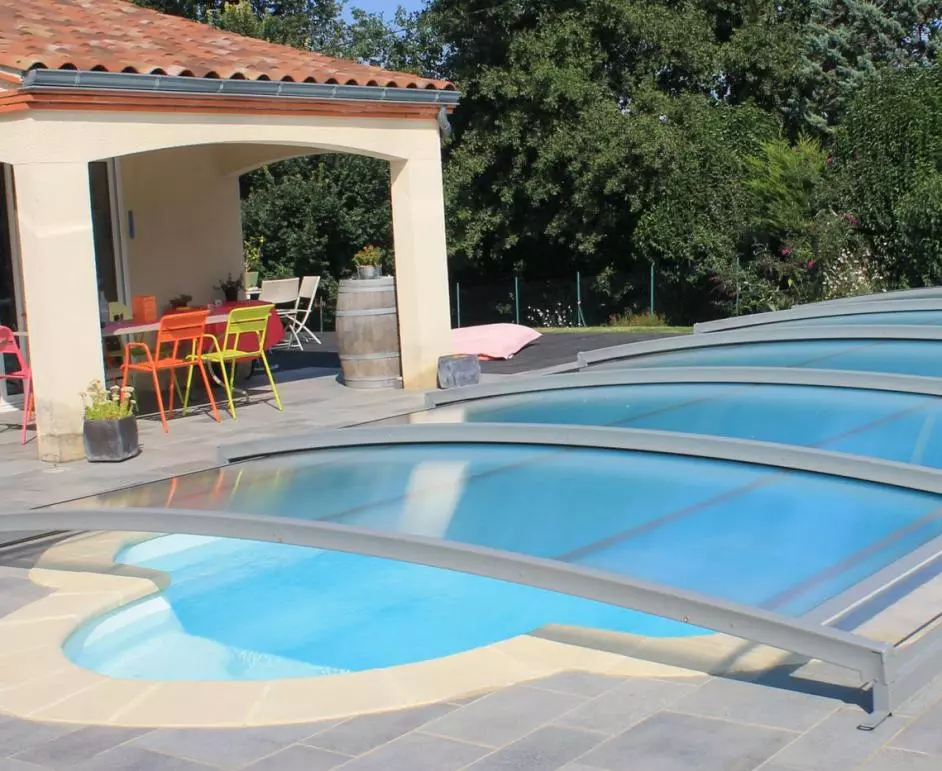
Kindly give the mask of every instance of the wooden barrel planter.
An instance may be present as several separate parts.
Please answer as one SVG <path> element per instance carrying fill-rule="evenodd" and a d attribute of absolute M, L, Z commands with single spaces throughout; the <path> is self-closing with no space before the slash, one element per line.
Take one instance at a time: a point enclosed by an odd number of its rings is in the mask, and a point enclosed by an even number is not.
<path fill-rule="evenodd" d="M 400 348 L 394 277 L 387 277 L 372 279 L 346 279 L 339 282 L 336 312 L 336 329 L 343 384 L 353 388 L 401 388 Z"/>

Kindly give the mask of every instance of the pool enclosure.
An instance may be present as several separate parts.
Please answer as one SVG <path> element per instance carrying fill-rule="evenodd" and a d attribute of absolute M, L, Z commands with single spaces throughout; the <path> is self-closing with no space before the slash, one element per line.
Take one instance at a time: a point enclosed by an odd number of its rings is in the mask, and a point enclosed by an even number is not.
<path fill-rule="evenodd" d="M 521 584 L 625 608 L 855 670 L 872 696 L 872 713 L 864 727 L 875 726 L 941 671 L 942 635 L 937 602 L 942 564 L 942 438 L 936 426 L 942 405 L 942 327 L 932 326 L 942 315 L 942 296 L 908 300 L 866 299 L 806 307 L 763 323 L 581 354 L 574 373 L 517 378 L 429 395 L 429 411 L 384 423 L 223 447 L 220 468 L 52 507 L 41 514 L 50 529 L 116 530 L 217 536 L 301 545 L 413 563 Z M 921 324 L 816 322 L 893 313 L 926 313 Z M 34 528 L 36 512 L 0 516 L 0 529 Z"/>

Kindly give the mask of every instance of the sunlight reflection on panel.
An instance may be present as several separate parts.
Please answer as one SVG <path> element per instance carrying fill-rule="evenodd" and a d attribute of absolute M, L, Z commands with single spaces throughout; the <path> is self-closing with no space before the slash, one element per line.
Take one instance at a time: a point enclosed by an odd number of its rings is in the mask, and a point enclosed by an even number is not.
<path fill-rule="evenodd" d="M 402 531 L 429 537 L 444 538 L 467 485 L 470 463 L 465 461 L 425 461 L 417 464 L 410 474 L 407 497 L 403 501 L 399 527 Z"/>

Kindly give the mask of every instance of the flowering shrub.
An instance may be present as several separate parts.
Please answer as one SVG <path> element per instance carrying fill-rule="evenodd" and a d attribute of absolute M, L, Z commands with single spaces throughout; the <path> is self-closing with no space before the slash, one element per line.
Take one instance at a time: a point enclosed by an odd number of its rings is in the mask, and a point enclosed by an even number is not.
<path fill-rule="evenodd" d="M 121 388 L 115 384 L 106 390 L 100 381 L 93 381 L 82 395 L 85 407 L 84 414 L 85 420 L 91 421 L 100 420 L 118 420 L 130 416 L 136 410 L 136 402 L 134 398 L 134 390 L 131 386 Z"/>
<path fill-rule="evenodd" d="M 527 323 L 533 326 L 542 328 L 563 327 L 571 326 L 572 312 L 572 306 L 561 302 L 558 302 L 547 308 L 543 308 L 528 306 L 526 316 Z"/>
<path fill-rule="evenodd" d="M 847 296 L 853 296 L 874 293 L 882 290 L 884 281 L 873 266 L 869 250 L 864 250 L 855 255 L 848 249 L 844 249 L 839 256 L 824 265 L 821 277 L 822 299 L 834 299 Z"/>

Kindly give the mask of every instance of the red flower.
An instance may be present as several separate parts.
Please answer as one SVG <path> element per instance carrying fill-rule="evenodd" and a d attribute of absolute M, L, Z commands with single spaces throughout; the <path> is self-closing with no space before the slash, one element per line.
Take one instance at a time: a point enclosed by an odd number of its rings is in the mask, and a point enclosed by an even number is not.
<path fill-rule="evenodd" d="M 809 260 L 807 264 L 807 268 L 810 270 L 814 268 L 816 263 L 816 261 L 812 259 L 813 260 Z"/>
<path fill-rule="evenodd" d="M 780 250 L 780 254 L 784 257 L 791 255 L 792 251 L 793 250 L 789 247 L 784 247 Z"/>

